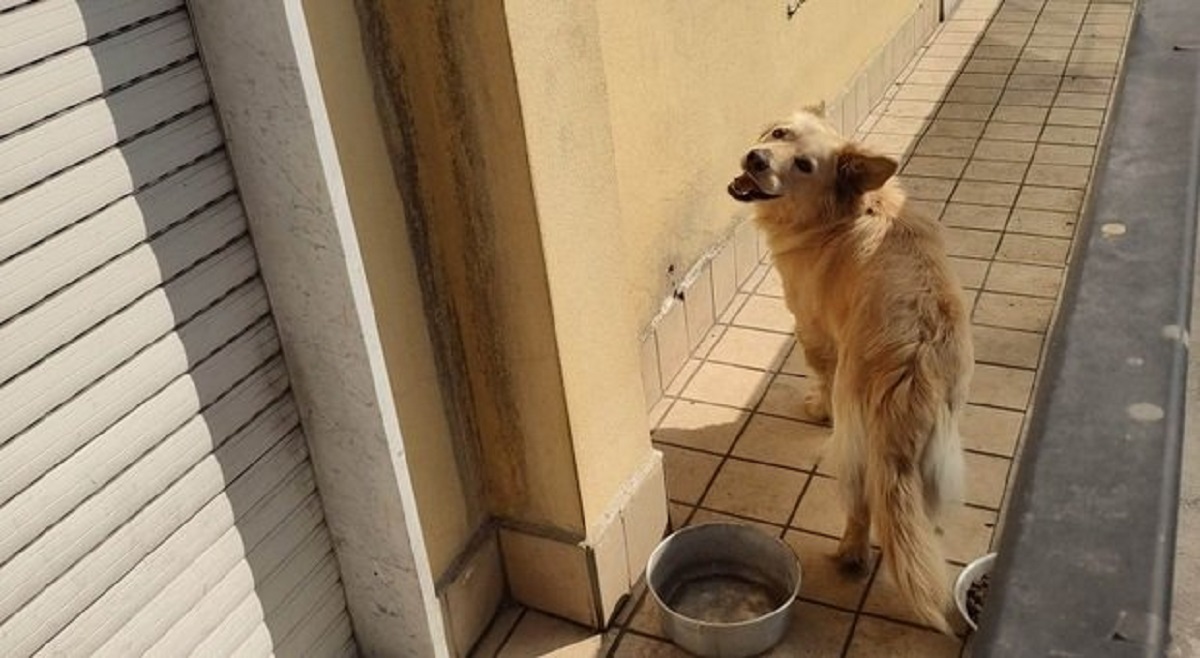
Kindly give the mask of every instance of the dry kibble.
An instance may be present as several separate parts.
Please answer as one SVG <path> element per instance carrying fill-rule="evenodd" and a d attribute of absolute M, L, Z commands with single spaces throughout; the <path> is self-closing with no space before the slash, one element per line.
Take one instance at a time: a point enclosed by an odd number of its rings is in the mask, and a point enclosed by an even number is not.
<path fill-rule="evenodd" d="M 967 592 L 966 597 L 966 608 L 971 621 L 978 625 L 982 611 L 984 602 L 987 596 L 990 579 L 990 574 L 984 574 L 983 576 L 972 583 Z"/>

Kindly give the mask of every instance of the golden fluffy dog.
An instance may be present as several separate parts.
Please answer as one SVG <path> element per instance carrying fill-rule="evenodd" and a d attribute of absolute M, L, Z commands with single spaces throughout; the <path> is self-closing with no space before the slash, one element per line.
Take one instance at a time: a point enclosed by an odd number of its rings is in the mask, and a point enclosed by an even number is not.
<path fill-rule="evenodd" d="M 907 207 L 905 194 L 894 178 L 897 162 L 841 137 L 812 109 L 769 127 L 742 159 L 743 171 L 727 188 L 736 200 L 755 203 L 757 225 L 765 232 L 804 353 L 818 377 L 805 399 L 805 407 L 814 417 L 833 420 L 829 453 L 846 499 L 847 525 L 836 556 L 845 569 L 862 570 L 868 562 L 872 529 L 882 549 L 885 566 L 920 620 L 948 632 L 949 587 L 935 524 L 939 506 L 960 495 L 963 465 L 957 421 L 966 402 L 973 361 L 968 317 L 959 286 L 946 259 L 938 225 Z"/>

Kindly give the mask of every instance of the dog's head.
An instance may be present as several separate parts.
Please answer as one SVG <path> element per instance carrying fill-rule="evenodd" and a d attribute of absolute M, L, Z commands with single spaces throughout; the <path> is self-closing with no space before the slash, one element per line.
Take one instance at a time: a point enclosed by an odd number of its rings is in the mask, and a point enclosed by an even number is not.
<path fill-rule="evenodd" d="M 891 158 L 873 153 L 861 145 L 844 140 L 820 115 L 820 110 L 806 109 L 768 127 L 742 158 L 742 172 L 728 186 L 728 192 L 734 199 L 744 202 L 766 202 L 786 198 L 795 203 L 813 203 L 825 199 L 835 199 L 841 202 L 853 201 L 865 193 L 880 187 L 895 174 L 899 164 Z"/>

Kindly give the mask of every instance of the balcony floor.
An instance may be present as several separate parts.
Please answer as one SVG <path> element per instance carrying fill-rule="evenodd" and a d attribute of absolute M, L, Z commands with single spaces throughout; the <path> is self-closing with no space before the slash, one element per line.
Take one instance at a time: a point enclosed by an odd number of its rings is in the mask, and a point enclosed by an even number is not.
<path fill-rule="evenodd" d="M 1129 25 L 1131 0 L 963 0 L 955 15 L 941 27 L 860 128 L 858 138 L 904 160 L 901 177 L 915 203 L 944 223 L 949 251 L 972 304 L 977 367 L 963 432 L 970 472 L 964 504 L 950 512 L 944 539 L 952 574 L 989 549 L 1006 496 L 1049 326 L 1054 314 Z M 844 522 L 833 482 L 821 465 L 820 448 L 829 428 L 809 422 L 799 405 L 808 371 L 790 333 L 792 319 L 781 301 L 779 279 L 765 260 L 652 411 L 655 445 L 664 452 L 673 527 L 730 517 L 758 526 L 790 543 L 802 559 L 805 579 L 790 636 L 770 656 L 925 657 L 961 656 L 970 639 L 945 637 L 913 622 L 886 576 L 876 568 L 858 581 L 838 574 L 831 559 Z M 664 638 L 653 606 L 640 587 L 618 613 L 616 626 L 601 636 L 537 612 L 515 608 L 502 611 L 473 655 L 480 657 L 585 656 L 685 656 Z"/>

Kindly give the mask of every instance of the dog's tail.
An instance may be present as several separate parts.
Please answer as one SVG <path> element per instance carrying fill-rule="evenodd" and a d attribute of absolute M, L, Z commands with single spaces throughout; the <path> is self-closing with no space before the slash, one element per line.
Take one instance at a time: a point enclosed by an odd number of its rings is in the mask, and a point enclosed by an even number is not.
<path fill-rule="evenodd" d="M 954 482 L 961 479 L 961 452 L 954 419 L 941 386 L 918 347 L 912 361 L 895 371 L 895 375 L 878 391 L 868 416 L 867 492 L 875 532 L 882 549 L 884 563 L 900 593 L 920 620 L 945 633 L 951 632 L 946 615 L 951 606 L 946 567 L 935 528 L 934 516 L 941 502 L 953 494 Z"/>

